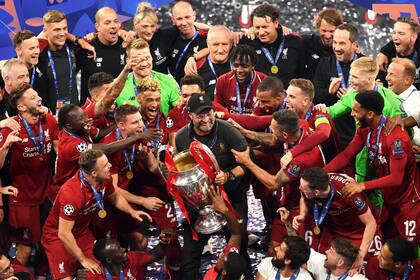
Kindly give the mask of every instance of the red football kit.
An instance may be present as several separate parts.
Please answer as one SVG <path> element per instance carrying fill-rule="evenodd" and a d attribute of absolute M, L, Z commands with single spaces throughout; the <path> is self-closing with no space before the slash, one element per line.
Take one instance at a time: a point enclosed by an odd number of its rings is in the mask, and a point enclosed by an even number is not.
<path fill-rule="evenodd" d="M 34 124 L 27 123 L 29 130 L 26 128 L 23 117 L 16 116 L 12 118 L 20 124 L 19 137 L 23 140 L 18 142 L 13 143 L 8 153 L 8 158 L 9 162 L 8 173 L 12 185 L 18 189 L 18 197 L 10 196 L 9 203 L 9 224 L 11 228 L 11 239 L 14 241 L 27 244 L 39 242 L 41 234 L 40 213 L 40 205 L 44 203 L 45 193 L 47 188 L 51 182 L 52 176 L 50 163 L 52 158 L 53 141 L 57 140 L 58 136 L 58 126 L 56 120 L 51 114 L 47 114 L 40 116 L 38 122 Z M 0 136 L 0 148 L 4 145 L 8 136 L 12 131 L 8 128 L 2 128 Z M 35 137 L 36 145 L 31 137 Z"/>
<path fill-rule="evenodd" d="M 166 119 L 165 123 L 166 131 L 168 134 L 175 133 L 190 122 L 190 119 L 189 114 L 185 106 L 186 105 L 180 106 L 182 107 L 177 106 L 171 109 Z"/>
<path fill-rule="evenodd" d="M 86 257 L 94 259 L 92 249 L 94 244 L 95 238 L 88 227 L 94 215 L 98 214 L 98 204 L 92 191 L 80 178 L 80 172 L 76 172 L 76 174 L 67 181 L 60 189 L 58 193 L 48 217 L 44 225 L 42 239 L 42 244 L 45 250 L 48 260 L 53 279 L 59 279 L 70 276 L 74 276 L 77 270 L 78 262 L 67 250 L 58 236 L 59 218 L 69 221 L 74 221 L 74 225 L 72 229 L 72 233 L 78 245 Z M 100 184 L 95 188 L 97 192 L 102 193 L 105 198 L 115 192 L 111 180 L 106 180 Z"/>
<path fill-rule="evenodd" d="M 380 123 L 376 129 L 364 128 L 359 128 L 356 133 L 354 138 L 344 151 L 325 167 L 325 170 L 332 171 L 340 169 L 343 165 L 348 163 L 366 144 L 370 160 L 370 164 L 374 170 L 377 179 L 364 182 L 365 189 L 381 189 L 384 202 L 383 210 L 381 220 L 383 224 L 383 233 L 384 237 L 393 236 L 396 228 L 398 234 L 417 245 L 419 241 L 419 236 L 417 233 L 417 226 L 420 222 L 420 203 L 419 192 L 416 185 L 416 165 L 412 146 L 407 132 L 401 130 L 399 126 L 395 127 L 389 135 L 386 135 L 381 127 L 385 126 L 388 119 L 383 117 L 384 121 Z"/>
<path fill-rule="evenodd" d="M 369 279 L 382 280 L 418 280 L 420 277 L 420 262 L 419 260 L 415 260 L 411 262 L 410 261 L 411 268 L 407 269 L 407 273 L 409 269 L 409 272 L 406 279 L 404 276 L 404 273 L 397 275 L 385 270 L 379 268 L 379 261 L 377 258 L 367 263 L 366 277 Z"/>
<path fill-rule="evenodd" d="M 247 82 L 249 83 L 244 86 L 239 86 L 237 82 L 236 78 L 232 71 L 229 72 L 219 77 L 216 84 L 215 97 L 213 104 L 215 108 L 215 111 L 221 111 L 227 113 L 231 113 L 248 114 L 252 113 L 254 106 L 256 102 L 256 91 L 258 86 L 263 79 L 267 77 L 264 73 L 253 71 L 251 75 L 252 80 Z M 238 94 L 240 99 L 238 101 Z M 239 89 L 239 95 L 237 90 Z"/>
<path fill-rule="evenodd" d="M 78 162 L 81 153 L 87 150 L 92 143 L 92 138 L 96 137 L 99 131 L 97 128 L 92 127 L 90 131 L 90 135 L 86 136 L 79 136 L 75 134 L 64 129 L 59 132 L 58 139 L 59 137 L 56 165 L 56 174 L 54 182 L 50 186 L 47 191 L 47 195 L 51 202 L 53 202 L 61 186 L 76 173 L 79 167 Z"/>
<path fill-rule="evenodd" d="M 221 274 L 215 270 L 215 265 L 212 265 L 209 269 L 204 276 L 203 280 L 216 280 L 221 279 Z M 227 245 L 219 257 L 219 259 L 221 258 L 225 258 L 228 254 L 233 252 L 239 254 L 240 250 L 241 249 L 237 246 L 233 245 Z"/>
<path fill-rule="evenodd" d="M 115 123 L 115 122 L 114 118 L 109 115 L 110 114 L 100 116 L 96 116 L 95 113 L 95 107 L 97 103 L 97 102 L 93 101 L 89 98 L 87 98 L 83 106 L 81 107 L 82 109 L 88 117 L 93 119 L 93 126 L 100 129 L 105 128 Z"/>
<path fill-rule="evenodd" d="M 295 216 L 299 214 L 299 204 L 301 193 L 299 189 L 300 183 L 300 175 L 305 169 L 316 166 L 323 167 L 324 163 L 321 151 L 319 146 L 315 146 L 310 150 L 299 155 L 292 160 L 284 172 L 290 179 L 290 183 L 287 184 L 278 189 L 276 194 L 279 199 L 279 207 L 286 207 L 290 212 L 291 220 Z M 279 215 L 276 215 L 273 221 L 272 230 L 272 240 L 281 243 L 287 235 L 287 231 L 284 225 L 281 221 Z M 310 131 L 308 123 L 301 119 L 301 137 L 294 146 L 300 145 L 303 140 L 310 135 Z M 283 155 L 290 149 L 292 145 L 284 143 Z"/>
<path fill-rule="evenodd" d="M 152 262 L 153 256 L 146 252 L 131 251 L 127 253 L 128 260 L 123 264 L 123 270 L 124 280 L 145 280 L 147 273 L 147 265 Z M 102 274 L 94 274 L 90 272 L 86 272 L 86 280 L 110 280 L 106 276 L 105 270 L 102 266 Z M 120 276 L 119 274 L 115 276 L 110 275 L 112 280 L 120 280 Z"/>

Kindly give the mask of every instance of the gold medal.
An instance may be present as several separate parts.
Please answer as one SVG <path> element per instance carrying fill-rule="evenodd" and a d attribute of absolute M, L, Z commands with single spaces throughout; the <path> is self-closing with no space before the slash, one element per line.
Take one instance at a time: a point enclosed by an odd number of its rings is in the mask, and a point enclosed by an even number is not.
<path fill-rule="evenodd" d="M 271 69 L 271 73 L 273 74 L 277 74 L 279 70 L 278 67 L 279 66 L 273 65 L 272 64 L 270 71 Z"/>
<path fill-rule="evenodd" d="M 100 211 L 99 209 L 98 215 L 101 219 L 105 218 L 107 215 L 107 214 L 106 210 L 102 209 Z"/>
<path fill-rule="evenodd" d="M 315 235 L 319 235 L 321 231 L 319 227 L 317 226 L 315 226 L 313 230 L 313 231 Z"/>
<path fill-rule="evenodd" d="M 129 180 L 131 180 L 133 177 L 134 176 L 132 171 L 130 170 L 126 172 L 126 178 Z"/>

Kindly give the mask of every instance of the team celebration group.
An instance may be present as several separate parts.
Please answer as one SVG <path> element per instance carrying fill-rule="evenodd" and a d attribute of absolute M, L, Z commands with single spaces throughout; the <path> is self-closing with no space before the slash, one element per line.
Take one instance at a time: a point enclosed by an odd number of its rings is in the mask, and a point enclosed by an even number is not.
<path fill-rule="evenodd" d="M 339 9 L 327 8 L 314 13 L 313 34 L 300 35 L 282 25 L 278 6 L 267 4 L 258 5 L 249 16 L 253 27 L 245 31 L 233 31 L 222 25 L 211 26 L 196 22 L 196 12 L 188 1 L 175 1 L 171 10 L 172 26 L 159 26 L 156 12 L 148 2 L 139 3 L 131 26 L 122 26 L 115 11 L 109 7 L 100 7 L 95 16 L 96 32 L 80 38 L 68 32 L 66 15 L 54 9 L 43 14 L 43 31 L 39 34 L 20 29 L 12 38 L 17 55 L 1 65 L 0 140 L 0 221 L 2 230 L 0 244 L 0 279 L 146 279 L 148 265 L 163 259 L 164 279 L 217 279 L 298 280 L 391 279 L 412 280 L 420 278 L 418 255 L 420 231 L 420 129 L 420 27 L 414 20 L 402 17 L 395 21 L 389 40 L 374 58 L 364 55 L 358 43 L 358 29 L 351 23 L 346 23 Z M 179 203 L 183 218 L 177 218 L 174 206 L 180 195 L 170 187 L 158 150 L 167 148 L 165 162 L 170 163 L 168 151 L 171 146 L 174 155 L 190 149 L 191 142 L 197 152 L 202 147 L 211 151 L 220 170 L 211 174 L 213 184 L 207 191 L 211 202 L 205 207 L 223 216 L 227 223 L 221 230 L 226 238 L 226 246 L 208 271 L 201 270 L 201 255 L 211 235 L 198 232 L 193 225 L 203 217 L 191 202 Z M 248 252 L 248 194 L 249 189 L 261 203 L 268 244 L 266 254 L 253 273 Z M 148 246 L 151 226 L 159 231 L 158 245 Z M 191 193 L 193 201 L 201 194 Z"/>

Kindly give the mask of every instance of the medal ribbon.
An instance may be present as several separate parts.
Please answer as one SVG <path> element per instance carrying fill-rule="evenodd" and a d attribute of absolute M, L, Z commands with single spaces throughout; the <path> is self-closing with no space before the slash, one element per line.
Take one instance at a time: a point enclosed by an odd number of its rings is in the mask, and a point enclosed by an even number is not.
<path fill-rule="evenodd" d="M 413 266 L 412 266 L 410 261 L 409 260 L 404 270 L 403 275 L 401 279 L 402 280 L 408 280 L 410 274 L 413 268 Z M 394 280 L 394 273 L 392 272 L 391 271 L 389 276 L 390 280 Z"/>
<path fill-rule="evenodd" d="M 214 67 L 214 65 L 211 60 L 209 55 L 208 57 L 207 55 L 207 60 L 210 68 L 213 74 L 216 79 L 217 82 L 218 77 Z M 232 68 L 231 63 L 230 64 L 230 68 Z"/>
<path fill-rule="evenodd" d="M 374 149 L 373 155 L 369 150 L 371 146 L 370 143 L 370 142 L 372 131 L 372 130 L 368 133 L 366 142 L 366 146 L 368 149 L 368 156 L 371 161 L 375 161 L 376 160 L 378 156 L 377 155 L 379 148 L 379 143 L 380 137 L 382 130 L 383 126 L 384 126 L 386 121 L 386 117 L 383 115 L 381 115 L 381 119 L 379 124 L 377 128 L 377 132 L 376 139 L 374 147 L 375 151 Z"/>
<path fill-rule="evenodd" d="M 240 95 L 239 83 L 236 80 L 236 96 L 237 106 L 239 113 L 239 114 L 243 114 L 243 108 L 244 107 L 249 96 L 253 81 L 254 77 L 254 72 L 252 72 L 251 75 L 251 79 L 248 85 L 247 84 L 246 92 L 244 100 L 243 105 L 244 106 L 242 107 Z"/>
<path fill-rule="evenodd" d="M 176 72 L 179 66 L 180 62 L 183 58 L 185 56 L 186 52 L 191 44 L 195 39 L 198 35 L 199 34 L 198 31 L 195 31 L 194 36 L 192 38 L 187 44 L 184 48 L 180 55 L 179 56 L 176 62 L 175 67 L 175 72 Z"/>
<path fill-rule="evenodd" d="M 135 149 L 135 145 L 132 145 L 131 150 L 130 157 L 128 157 L 127 149 L 124 149 L 123 151 L 125 159 L 126 160 L 129 171 L 132 171 L 132 166 L 134 162 Z M 117 141 L 118 140 L 122 140 L 122 138 L 120 130 L 117 127 L 116 132 Z"/>
<path fill-rule="evenodd" d="M 82 170 L 81 171 L 80 169 L 79 174 L 80 179 L 85 186 L 90 187 L 90 188 L 93 193 L 98 206 L 101 210 L 104 210 L 104 194 L 105 190 L 103 187 L 102 192 L 102 193 L 99 192 L 89 183 Z"/>
<path fill-rule="evenodd" d="M 347 278 L 348 276 L 348 272 L 345 273 L 338 278 L 337 280 L 343 280 Z M 326 280 L 330 280 L 331 274 L 331 272 L 329 272 L 327 276 Z"/>
<path fill-rule="evenodd" d="M 48 49 L 47 53 L 48 55 L 50 65 L 53 76 L 54 81 L 54 85 L 57 96 L 59 93 L 58 79 L 57 74 L 55 70 L 54 61 L 52 57 L 51 51 Z M 71 53 L 69 48 L 67 44 L 65 45 L 66 49 L 68 58 L 69 68 L 70 69 L 69 76 L 69 94 L 71 94 L 72 90 L 72 78 L 73 80 L 72 64 Z"/>
<path fill-rule="evenodd" d="M 310 108 L 308 110 L 305 115 L 304 120 L 309 121 L 310 118 L 313 110 L 313 104 L 311 104 Z"/>
<path fill-rule="evenodd" d="M 154 139 L 149 141 L 152 147 L 156 148 L 160 147 L 161 143 L 159 139 L 157 138 Z M 159 131 L 160 127 L 160 111 L 158 111 L 158 113 L 156 123 L 156 127 Z M 147 131 L 148 129 L 147 125 L 144 121 L 144 131 Z"/>
<path fill-rule="evenodd" d="M 108 270 L 104 267 L 105 272 L 106 280 L 112 280 L 112 276 Z M 121 267 L 120 274 L 120 280 L 124 280 L 124 273 L 122 268 Z"/>
<path fill-rule="evenodd" d="M 296 280 L 297 277 L 300 272 L 300 268 L 299 268 L 296 270 L 295 271 L 289 279 L 290 280 Z M 274 279 L 279 280 L 281 279 L 281 274 L 279 269 L 276 274 L 276 278 Z"/>
<path fill-rule="evenodd" d="M 417 59 L 418 55 L 417 51 L 415 51 L 412 56 L 411 60 L 413 61 L 416 66 L 417 64 Z M 396 55 L 397 58 L 400 57 L 397 52 Z"/>
<path fill-rule="evenodd" d="M 30 83 L 33 88 L 35 77 L 36 68 L 34 65 L 31 77 L 31 79 Z"/>
<path fill-rule="evenodd" d="M 27 132 L 29 137 L 34 144 L 37 148 L 38 152 L 40 155 L 44 154 L 45 141 L 44 143 L 45 137 L 44 132 L 42 128 L 41 120 L 38 120 L 39 124 L 39 142 L 36 137 L 35 134 L 26 120 L 20 113 L 18 116 L 20 116 L 19 117 L 23 123 Z"/>
<path fill-rule="evenodd" d="M 328 212 L 328 210 L 334 196 L 334 189 L 332 185 L 330 183 L 330 191 L 328 195 L 327 200 L 322 208 L 322 210 L 320 214 L 319 213 L 318 207 L 316 201 L 316 199 L 314 199 L 313 206 L 313 214 L 315 223 L 317 227 L 319 227 L 325 218 Z"/>
<path fill-rule="evenodd" d="M 347 80 L 347 82 L 344 77 L 343 71 L 340 64 L 338 60 L 336 60 L 336 67 L 338 75 L 341 80 L 341 87 L 344 88 L 348 88 L 349 86 L 349 76 Z M 357 54 L 355 54 L 352 60 L 352 62 L 359 58 Z"/>
<path fill-rule="evenodd" d="M 274 66 L 276 66 L 279 59 L 280 55 L 282 52 L 284 47 L 285 39 L 286 38 L 282 37 L 280 39 L 281 41 L 279 45 L 279 47 L 277 51 L 275 59 L 274 60 L 271 54 L 267 48 L 263 47 L 261 47 L 262 50 L 268 61 Z"/>

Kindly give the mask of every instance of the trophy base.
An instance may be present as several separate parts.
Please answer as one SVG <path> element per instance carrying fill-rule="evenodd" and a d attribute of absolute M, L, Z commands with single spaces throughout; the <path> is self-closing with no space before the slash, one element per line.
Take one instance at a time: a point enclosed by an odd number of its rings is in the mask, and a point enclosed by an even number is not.
<path fill-rule="evenodd" d="M 227 224 L 226 218 L 222 215 L 218 213 L 214 210 L 210 208 L 207 207 L 202 209 L 199 212 L 199 216 L 195 223 L 194 227 L 197 232 L 201 234 L 211 234 L 218 231 L 222 228 Z"/>

